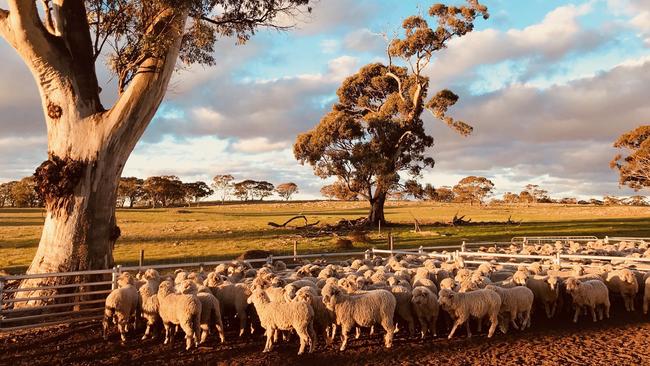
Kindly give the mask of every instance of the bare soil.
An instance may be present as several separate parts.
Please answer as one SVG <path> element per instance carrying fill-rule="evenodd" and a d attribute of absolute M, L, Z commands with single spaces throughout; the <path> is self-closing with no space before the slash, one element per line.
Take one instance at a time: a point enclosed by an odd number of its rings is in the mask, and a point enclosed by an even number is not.
<path fill-rule="evenodd" d="M 52 327 L 0 335 L 0 365 L 151 365 L 194 365 L 282 365 L 291 364 L 314 365 L 359 365 L 363 364 L 410 365 L 592 365 L 650 365 L 650 316 L 624 313 L 616 306 L 610 319 L 595 324 L 585 317 L 577 324 L 571 323 L 567 313 L 552 321 L 535 317 L 531 328 L 522 332 L 512 331 L 505 335 L 498 332 L 491 340 L 481 333 L 468 339 L 462 329 L 452 341 L 442 337 L 422 341 L 417 337 L 408 337 L 403 332 L 397 333 L 393 349 L 384 349 L 381 334 L 367 336 L 367 330 L 359 340 L 351 340 L 347 350 L 342 352 L 321 342 L 313 354 L 297 356 L 297 340 L 277 344 L 271 353 L 263 354 L 264 340 L 260 335 L 239 339 L 233 330 L 227 332 L 227 342 L 221 346 L 213 335 L 205 345 L 190 351 L 184 351 L 184 342 L 179 335 L 171 345 L 162 345 L 162 338 L 142 341 L 135 335 L 124 345 L 120 344 L 118 336 L 114 331 L 107 342 L 101 338 L 101 326 L 99 322 Z M 341 345 L 338 338 L 334 346 Z"/>

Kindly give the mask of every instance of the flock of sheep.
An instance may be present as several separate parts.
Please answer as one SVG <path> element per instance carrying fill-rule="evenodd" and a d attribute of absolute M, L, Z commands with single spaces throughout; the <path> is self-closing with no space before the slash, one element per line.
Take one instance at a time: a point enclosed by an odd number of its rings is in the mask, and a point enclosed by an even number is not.
<path fill-rule="evenodd" d="M 306 262 L 294 269 L 288 269 L 285 263 L 278 261 L 258 269 L 243 261 L 220 264 L 210 273 L 179 270 L 164 277 L 152 268 L 133 276 L 126 272 L 121 274 L 117 288 L 107 296 L 103 323 L 104 337 L 108 335 L 110 323 L 116 323 L 123 342 L 131 328 L 136 329 L 139 319 L 146 321 L 145 339 L 162 323 L 165 333 L 165 344 L 171 341 L 174 333 L 180 330 L 185 334 L 187 350 L 204 342 L 213 328 L 224 343 L 224 322 L 238 322 L 240 335 L 261 328 L 265 329 L 266 341 L 264 352 L 269 352 L 280 339 L 288 341 L 295 332 L 300 342 L 299 354 L 313 351 L 320 336 L 330 346 L 339 330 L 342 338 L 341 351 L 346 349 L 351 331 L 359 338 L 363 328 L 369 328 L 371 334 L 380 326 L 384 332 L 385 347 L 392 347 L 394 333 L 403 330 L 414 336 L 417 326 L 423 339 L 429 334 L 435 339 L 438 330 L 449 331 L 448 338 L 452 338 L 458 327 L 464 325 L 468 336 L 472 336 L 470 327 L 488 325 L 488 337 L 492 337 L 498 327 L 504 334 L 511 328 L 523 330 L 531 326 L 531 313 L 538 309 L 549 318 L 572 315 L 575 323 L 582 314 L 590 315 L 594 322 L 610 316 L 610 299 L 615 296 L 623 298 L 626 311 L 634 311 L 637 297 L 642 298 L 643 313 L 647 314 L 650 303 L 650 273 L 623 267 L 615 268 L 610 264 L 597 266 L 578 263 L 567 269 L 551 263 L 540 262 L 509 266 L 486 262 L 470 269 L 462 260 L 442 261 L 431 258 L 426 254 L 392 256 L 388 258 L 357 259 L 328 264 L 323 261 Z M 649 256 L 646 243 L 630 243 L 608 244 L 594 242 L 585 244 L 528 245 L 498 249 L 503 252 L 551 253 L 556 251 L 627 256 Z"/>

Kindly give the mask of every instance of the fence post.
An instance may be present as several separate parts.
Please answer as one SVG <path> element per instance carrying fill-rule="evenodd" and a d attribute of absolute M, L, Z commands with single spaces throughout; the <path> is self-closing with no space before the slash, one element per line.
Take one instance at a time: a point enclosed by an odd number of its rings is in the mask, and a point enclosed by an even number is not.
<path fill-rule="evenodd" d="M 368 249 L 364 252 L 364 258 L 365 260 L 369 260 L 370 258 L 371 251 L 372 250 Z"/>
<path fill-rule="evenodd" d="M 555 262 L 558 266 L 561 265 L 561 255 L 559 251 L 556 254 Z"/>
<path fill-rule="evenodd" d="M 298 248 L 297 240 L 294 240 L 293 243 L 293 261 L 296 262 L 297 260 L 297 246 Z"/>
<path fill-rule="evenodd" d="M 389 248 L 391 256 L 393 255 L 394 244 L 393 241 L 393 236 L 392 231 L 390 234 L 389 232 L 388 240 Z"/>
<path fill-rule="evenodd" d="M 607 236 L 605 236 L 604 242 L 605 244 L 609 244 L 609 237 Z"/>
<path fill-rule="evenodd" d="M 461 245 L 461 251 L 464 252 L 466 251 L 466 243 L 464 240 Z"/>
<path fill-rule="evenodd" d="M 121 270 L 120 265 L 118 265 L 113 267 L 112 277 L 111 282 L 111 289 L 114 290 L 117 288 L 117 281 L 119 274 Z"/>
<path fill-rule="evenodd" d="M 267 264 L 272 265 L 273 263 L 273 255 L 271 254 L 267 257 L 266 262 Z"/>
<path fill-rule="evenodd" d="M 0 312 L 3 308 L 3 302 L 4 290 L 5 282 L 4 278 L 0 278 Z M 2 327 L 2 323 L 0 320 L 0 330 Z"/>
<path fill-rule="evenodd" d="M 421 254 L 424 252 L 422 244 L 418 249 L 418 253 Z"/>
<path fill-rule="evenodd" d="M 140 267 L 139 270 L 141 270 L 144 265 L 144 249 L 142 249 L 140 250 L 139 267 Z"/>

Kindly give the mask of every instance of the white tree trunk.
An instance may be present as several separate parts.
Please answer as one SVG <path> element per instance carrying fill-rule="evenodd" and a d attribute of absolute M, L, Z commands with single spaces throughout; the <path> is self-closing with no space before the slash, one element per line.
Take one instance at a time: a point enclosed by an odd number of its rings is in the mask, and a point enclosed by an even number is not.
<path fill-rule="evenodd" d="M 113 107 L 107 111 L 101 106 L 91 49 L 79 49 L 85 46 L 90 47 L 89 35 L 76 31 L 75 22 L 85 22 L 83 3 L 77 8 L 67 9 L 69 17 L 59 30 L 62 34 L 57 38 L 48 33 L 39 19 L 34 1 L 9 0 L 10 11 L 0 11 L 0 33 L 18 53 L 30 69 L 38 86 L 47 125 L 48 145 L 48 160 L 41 165 L 36 174 L 39 188 L 45 199 L 47 214 L 37 252 L 28 270 L 29 274 L 97 269 L 103 269 L 113 265 L 113 248 L 120 231 L 116 224 L 115 209 L 118 182 L 127 159 L 149 123 L 163 99 L 178 56 L 187 13 L 179 14 L 173 9 L 160 13 L 159 20 L 168 22 L 160 29 L 173 39 L 163 56 L 148 59 L 139 67 L 145 71 L 137 74 Z M 69 277 L 24 280 L 22 288 L 62 284 L 75 280 Z M 60 290 L 20 292 L 21 297 L 48 296 Z M 43 301 L 33 301 L 28 303 L 16 303 L 16 307 L 42 305 Z"/>

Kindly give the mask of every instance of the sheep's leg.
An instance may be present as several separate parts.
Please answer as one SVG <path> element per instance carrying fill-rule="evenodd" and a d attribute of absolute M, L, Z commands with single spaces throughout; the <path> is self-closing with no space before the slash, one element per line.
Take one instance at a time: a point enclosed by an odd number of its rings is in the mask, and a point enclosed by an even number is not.
<path fill-rule="evenodd" d="M 457 318 L 448 336 L 448 339 L 451 339 L 459 326 L 463 324 L 465 321 L 459 317 L 460 318 Z M 468 330 L 469 332 L 469 329 Z"/>
<path fill-rule="evenodd" d="M 579 315 L 581 310 L 579 306 L 576 306 L 574 315 L 573 320 L 574 323 L 577 323 Z"/>
<path fill-rule="evenodd" d="M 267 338 L 266 341 L 265 347 L 263 351 L 263 353 L 270 352 L 272 348 L 272 342 L 273 334 L 274 332 L 270 328 L 265 331 L 266 337 Z"/>
<path fill-rule="evenodd" d="M 528 309 L 524 312 L 524 315 L 522 325 L 522 330 L 523 330 L 530 327 L 531 323 L 531 311 L 532 310 Z"/>
<path fill-rule="evenodd" d="M 164 323 L 165 333 L 165 337 L 164 344 L 168 344 L 170 340 L 171 336 L 171 325 L 167 323 Z"/>
<path fill-rule="evenodd" d="M 118 322 L 117 326 L 120 334 L 121 341 L 122 343 L 126 342 L 126 338 L 125 333 L 126 333 L 125 328 L 126 326 L 127 325 L 122 322 Z"/>
<path fill-rule="evenodd" d="M 471 338 L 472 335 L 471 330 L 471 324 L 470 326 L 471 321 L 470 318 L 468 318 L 465 323 L 466 327 L 467 337 L 470 338 Z M 479 332 L 481 331 L 479 328 Z M 480 323 L 479 324 L 480 326 Z"/>
<path fill-rule="evenodd" d="M 201 330 L 201 337 L 199 343 L 199 344 L 203 344 L 206 341 L 209 334 L 210 333 L 208 324 L 203 324 L 200 326 Z"/>
<path fill-rule="evenodd" d="M 337 330 L 337 324 L 332 324 L 332 329 L 331 338 L 332 342 L 334 341 L 336 336 Z"/>
<path fill-rule="evenodd" d="M 589 309 L 591 313 L 593 322 L 596 322 L 597 320 L 596 311 L 595 313 L 595 308 L 594 306 L 590 306 Z"/>
<path fill-rule="evenodd" d="M 347 325 L 342 325 L 341 334 L 342 340 L 342 344 L 340 348 L 340 351 L 344 351 L 346 349 L 348 341 L 348 334 L 351 329 L 350 330 L 351 327 Z"/>
<path fill-rule="evenodd" d="M 433 316 L 431 320 L 430 330 L 432 334 L 433 337 L 437 337 L 437 316 Z"/>
<path fill-rule="evenodd" d="M 313 322 L 309 322 L 307 330 L 308 330 L 310 348 L 309 349 L 309 353 L 313 352 L 317 342 L 317 336 L 313 326 Z"/>
<path fill-rule="evenodd" d="M 634 296 L 633 296 L 629 297 L 629 298 L 631 309 L 631 311 L 635 312 L 635 300 Z"/>
<path fill-rule="evenodd" d="M 603 320 L 603 307 L 604 306 L 600 305 L 598 307 L 598 320 Z"/>
<path fill-rule="evenodd" d="M 557 309 L 557 302 L 553 302 L 551 305 L 551 316 L 552 318 L 555 314 Z"/>
<path fill-rule="evenodd" d="M 186 345 L 186 350 L 188 350 L 192 347 L 193 343 L 198 335 L 196 331 L 191 323 L 191 321 L 186 321 L 180 324 L 180 326 L 185 333 Z M 198 333 L 200 334 L 200 327 Z M 197 341 L 197 345 L 198 347 L 198 343 Z"/>
<path fill-rule="evenodd" d="M 239 337 L 241 337 L 244 335 L 247 325 L 247 317 L 246 308 L 244 307 L 245 308 L 236 309 L 237 316 L 239 319 L 239 327 L 240 331 L 239 333 Z M 252 327 L 252 323 L 251 326 L 251 335 L 253 332 Z"/>
<path fill-rule="evenodd" d="M 385 340 L 385 347 L 387 348 L 391 348 L 392 346 L 394 334 L 394 329 L 395 327 L 393 321 L 390 319 L 385 319 L 383 320 L 382 321 L 382 326 L 386 333 L 384 338 Z"/>
<path fill-rule="evenodd" d="M 643 314 L 646 315 L 647 315 L 649 310 L 650 304 L 650 294 L 646 294 L 644 297 L 643 308 Z"/>
<path fill-rule="evenodd" d="M 102 321 L 103 335 L 103 339 L 106 340 L 108 339 L 109 319 L 109 318 L 105 316 Z"/>
<path fill-rule="evenodd" d="M 424 340 L 428 330 L 428 325 L 425 319 L 420 319 L 421 333 L 421 340 Z"/>
<path fill-rule="evenodd" d="M 220 317 L 218 318 L 215 326 L 220 339 L 221 343 L 224 343 L 225 341 L 225 337 L 223 323 Z"/>
<path fill-rule="evenodd" d="M 552 317 L 551 312 L 550 304 L 548 302 L 544 302 L 544 305 L 547 317 L 548 318 L 550 319 Z"/>
<path fill-rule="evenodd" d="M 374 335 L 375 328 L 374 325 L 371 325 L 369 333 L 370 336 Z"/>
<path fill-rule="evenodd" d="M 361 328 L 357 326 L 356 329 L 355 335 L 355 339 L 359 339 L 361 335 Z"/>
<path fill-rule="evenodd" d="M 510 323 L 516 331 L 520 329 L 517 324 L 516 322 L 517 314 L 516 312 L 511 312 L 510 315 Z"/>
<path fill-rule="evenodd" d="M 495 314 L 494 314 L 490 316 L 490 327 L 488 333 L 488 338 L 491 338 L 493 335 L 495 331 L 498 324 L 498 316 Z"/>
<path fill-rule="evenodd" d="M 309 332 L 308 327 L 296 327 L 295 330 L 298 335 L 300 343 L 300 347 L 298 353 L 298 355 L 302 355 L 304 352 L 305 348 L 308 343 L 312 343 L 310 340 L 310 336 Z M 310 347 L 310 352 L 314 351 L 313 350 L 311 346 Z"/>
<path fill-rule="evenodd" d="M 477 321 L 478 325 L 477 326 L 477 330 L 479 333 L 482 332 L 483 319 L 482 318 L 478 318 Z M 468 326 L 470 322 L 468 319 Z"/>
<path fill-rule="evenodd" d="M 607 303 L 606 301 L 604 305 L 605 311 L 605 315 L 607 319 L 609 319 L 610 307 L 610 303 L 608 299 L 607 298 Z"/>

